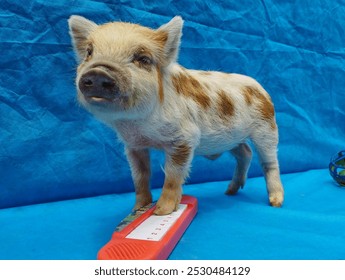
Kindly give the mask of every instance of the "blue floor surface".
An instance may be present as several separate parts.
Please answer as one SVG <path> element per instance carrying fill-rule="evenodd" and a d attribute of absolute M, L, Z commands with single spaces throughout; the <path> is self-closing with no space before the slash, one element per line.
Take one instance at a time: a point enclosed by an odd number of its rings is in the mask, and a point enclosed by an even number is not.
<path fill-rule="evenodd" d="M 344 204 L 345 188 L 337 187 L 326 170 L 314 170 L 305 172 L 283 175 L 282 179 L 286 194 L 284 206 L 280 209 L 268 207 L 264 179 L 261 177 L 249 179 L 244 189 L 235 196 L 227 196 L 223 194 L 229 182 L 216 182 L 184 186 L 184 193 L 197 197 L 199 205 L 198 213 L 169 258 L 173 260 L 198 259 L 244 259 L 262 260 L 273 259 L 345 259 L 345 209 Z M 0 259 L 95 259 L 98 251 L 109 239 L 117 224 L 130 212 L 134 202 L 134 192 L 120 195 L 110 195 L 6 209 L 0 210 Z M 159 195 L 160 189 L 152 191 L 156 200 Z"/>

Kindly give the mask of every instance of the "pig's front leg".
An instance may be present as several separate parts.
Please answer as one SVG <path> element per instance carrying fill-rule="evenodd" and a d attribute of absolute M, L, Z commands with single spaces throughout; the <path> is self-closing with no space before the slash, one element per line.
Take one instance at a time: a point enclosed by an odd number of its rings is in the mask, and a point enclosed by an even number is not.
<path fill-rule="evenodd" d="M 161 195 L 158 201 L 155 209 L 154 214 L 159 215 L 165 215 L 169 214 L 177 209 L 179 204 L 181 200 L 182 192 L 182 185 L 184 182 L 184 180 L 188 175 L 191 160 L 193 155 L 193 151 L 191 147 L 187 144 L 180 144 L 175 147 L 166 151 L 165 174 L 165 179 Z"/>
<path fill-rule="evenodd" d="M 126 148 L 126 153 L 131 169 L 132 176 L 135 187 L 136 196 L 136 200 L 134 210 L 142 207 L 147 205 L 152 202 L 152 196 L 150 191 L 150 187 L 149 183 L 150 179 L 150 160 L 149 151 L 146 149 L 138 150 Z"/>

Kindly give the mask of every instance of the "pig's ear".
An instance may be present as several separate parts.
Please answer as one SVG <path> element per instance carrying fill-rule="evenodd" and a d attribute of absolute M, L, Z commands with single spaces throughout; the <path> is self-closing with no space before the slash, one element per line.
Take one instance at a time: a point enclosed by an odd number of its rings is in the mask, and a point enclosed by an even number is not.
<path fill-rule="evenodd" d="M 98 26 L 95 23 L 83 17 L 74 15 L 69 18 L 68 22 L 69 26 L 69 32 L 72 39 L 72 41 L 74 48 L 79 60 L 81 60 L 85 57 L 88 45 L 87 41 L 89 34 Z"/>
<path fill-rule="evenodd" d="M 167 34 L 167 38 L 164 47 L 164 51 L 167 64 L 167 65 L 171 63 L 176 61 L 178 56 L 180 41 L 182 34 L 183 21 L 181 17 L 176 15 L 173 19 L 166 24 L 162 25 L 158 30 Z"/>

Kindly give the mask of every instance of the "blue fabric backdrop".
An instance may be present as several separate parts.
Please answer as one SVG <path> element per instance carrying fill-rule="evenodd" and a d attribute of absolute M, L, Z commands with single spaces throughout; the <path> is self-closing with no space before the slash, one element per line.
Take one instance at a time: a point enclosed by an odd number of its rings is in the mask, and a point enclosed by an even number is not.
<path fill-rule="evenodd" d="M 179 62 L 189 68 L 235 72 L 249 75 L 261 82 L 271 95 L 276 107 L 280 136 L 279 155 L 282 173 L 288 173 L 327 167 L 330 156 L 344 147 L 345 129 L 345 38 L 344 34 L 345 16 L 345 5 L 343 1 L 256 1 L 252 0 L 234 1 L 165 1 L 163 5 L 158 1 L 80 1 L 55 0 L 19 1 L 2 0 L 0 4 L 0 156 L 0 208 L 111 193 L 121 193 L 134 190 L 123 150 L 112 131 L 95 120 L 76 103 L 74 81 L 76 64 L 68 33 L 67 18 L 73 14 L 83 15 L 99 23 L 116 20 L 135 22 L 155 28 L 166 22 L 175 15 L 181 15 L 185 21 Z M 193 170 L 189 183 L 223 180 L 231 179 L 234 160 L 228 155 L 223 155 L 219 160 L 212 162 L 198 156 L 193 163 Z M 164 159 L 160 152 L 155 152 L 152 159 L 153 171 L 152 187 L 160 187 L 163 179 L 161 168 Z M 255 157 L 248 176 L 257 176 L 262 174 Z"/>
<path fill-rule="evenodd" d="M 185 21 L 179 62 L 189 68 L 235 72 L 249 75 L 261 82 L 271 95 L 275 104 L 280 135 L 279 156 L 286 199 L 283 208 L 277 209 L 268 206 L 264 180 L 255 156 L 246 187 L 233 197 L 223 195 L 234 168 L 234 161 L 228 153 L 212 162 L 200 157 L 194 158 L 192 174 L 183 192 L 196 196 L 199 202 L 199 212 L 171 255 L 169 259 L 345 259 L 345 229 L 344 188 L 337 188 L 329 175 L 327 168 L 330 157 L 345 147 L 345 35 L 345 2 L 341 0 L 326 1 L 318 0 L 293 1 L 263 0 L 221 1 L 217 0 L 181 1 L 117 0 L 113 1 L 55 0 L 0 0 L 0 259 L 94 259 L 98 251 L 110 238 L 115 227 L 130 211 L 134 202 L 133 185 L 123 151 L 113 132 L 84 111 L 76 102 L 74 82 L 76 64 L 68 33 L 67 19 L 73 14 L 83 15 L 99 23 L 115 20 L 135 22 L 155 28 L 168 21 L 175 15 L 181 15 Z M 163 178 L 161 167 L 164 162 L 164 155 L 156 150 L 152 156 L 154 197 L 158 199 Z"/>

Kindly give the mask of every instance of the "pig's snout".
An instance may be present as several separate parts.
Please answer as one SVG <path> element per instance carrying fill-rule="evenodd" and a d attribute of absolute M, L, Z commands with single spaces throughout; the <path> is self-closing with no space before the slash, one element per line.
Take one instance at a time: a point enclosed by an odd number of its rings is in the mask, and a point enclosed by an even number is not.
<path fill-rule="evenodd" d="M 111 100 L 118 94 L 119 90 L 115 79 L 106 72 L 102 70 L 98 69 L 91 69 L 82 75 L 79 80 L 78 86 L 83 95 L 88 98 Z"/>

